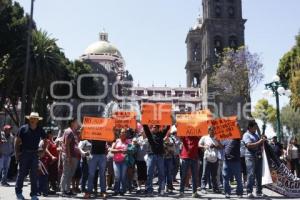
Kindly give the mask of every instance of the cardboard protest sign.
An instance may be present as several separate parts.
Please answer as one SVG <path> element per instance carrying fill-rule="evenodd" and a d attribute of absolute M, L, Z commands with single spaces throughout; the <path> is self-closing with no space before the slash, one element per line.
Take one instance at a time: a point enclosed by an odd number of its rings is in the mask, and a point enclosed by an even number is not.
<path fill-rule="evenodd" d="M 235 117 L 221 118 L 214 120 L 210 120 L 208 124 L 214 126 L 215 130 L 215 135 L 218 140 L 231 139 L 237 139 L 241 138 L 240 130 L 238 126 L 237 125 L 237 118 L 238 117 L 234 116 Z"/>
<path fill-rule="evenodd" d="M 206 111 L 198 111 L 187 114 L 180 114 L 176 115 L 177 133 L 178 136 L 202 136 L 207 134 L 207 133 L 209 122 L 212 118 L 212 116 L 210 112 L 205 110 Z"/>
<path fill-rule="evenodd" d="M 114 130 L 115 124 L 115 120 L 110 118 L 104 118 L 88 117 L 84 117 L 83 122 L 83 126 L 81 135 L 82 139 L 91 140 L 109 141 L 113 141 L 115 138 Z"/>
<path fill-rule="evenodd" d="M 177 136 L 181 137 L 192 136 L 202 136 L 206 134 L 207 134 L 207 128 L 205 128 L 204 123 L 192 123 L 185 121 L 180 121 L 182 122 L 177 122 Z"/>
<path fill-rule="evenodd" d="M 172 115 L 171 117 L 172 111 L 172 105 L 170 104 L 156 103 L 158 104 L 150 103 L 145 103 L 141 105 L 142 109 L 142 118 L 141 122 L 142 124 L 153 125 L 162 125 L 160 126 L 168 125 L 172 125 Z"/>
<path fill-rule="evenodd" d="M 129 128 L 136 129 L 137 124 L 136 119 L 136 114 L 135 112 L 125 111 L 118 111 L 113 113 L 113 117 L 115 120 L 115 127 L 118 128 Z"/>

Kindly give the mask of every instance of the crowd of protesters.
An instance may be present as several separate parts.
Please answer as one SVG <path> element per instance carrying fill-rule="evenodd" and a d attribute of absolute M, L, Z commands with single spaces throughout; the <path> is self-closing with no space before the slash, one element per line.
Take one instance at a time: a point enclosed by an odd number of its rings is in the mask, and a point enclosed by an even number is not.
<path fill-rule="evenodd" d="M 240 199 L 244 193 L 249 198 L 254 198 L 253 187 L 256 186 L 256 197 L 265 196 L 262 192 L 262 147 L 267 138 L 258 135 L 258 127 L 255 121 L 250 121 L 247 130 L 241 132 L 241 139 L 231 139 L 220 141 L 215 138 L 215 130 L 213 126 L 208 127 L 207 135 L 200 137 L 177 137 L 176 126 L 168 127 L 138 125 L 136 130 L 128 129 L 121 129 L 117 131 L 118 138 L 113 142 L 81 140 L 80 133 L 80 128 L 76 119 L 72 119 L 69 123 L 69 127 L 63 132 L 57 135 L 51 130 L 46 132 L 37 124 L 41 118 L 36 112 L 27 117 L 28 124 L 21 126 L 16 134 L 12 133 L 11 125 L 5 125 L 1 133 L 0 148 L 0 170 L 1 186 L 9 186 L 8 180 L 13 180 L 16 176 L 16 183 L 15 190 L 17 199 L 24 199 L 22 192 L 24 180 L 29 174 L 31 185 L 31 199 L 36 200 L 39 195 L 45 196 L 57 194 L 67 197 L 72 197 L 80 193 L 87 199 L 99 196 L 105 198 L 109 195 L 122 196 L 126 193 L 135 193 L 139 195 L 152 196 L 156 195 L 163 196 L 175 193 L 174 184 L 179 183 L 178 197 L 184 197 L 187 188 L 192 188 L 192 197 L 197 198 L 210 192 L 215 193 L 223 193 L 227 199 L 232 195 L 231 186 L 234 182 L 237 186 L 235 192 Z M 282 158 L 291 170 L 299 177 L 300 173 L 299 160 L 300 147 L 296 139 L 292 139 L 285 149 L 274 136 L 269 143 L 277 156 Z M 154 191 L 154 184 L 158 184 L 158 190 Z"/>

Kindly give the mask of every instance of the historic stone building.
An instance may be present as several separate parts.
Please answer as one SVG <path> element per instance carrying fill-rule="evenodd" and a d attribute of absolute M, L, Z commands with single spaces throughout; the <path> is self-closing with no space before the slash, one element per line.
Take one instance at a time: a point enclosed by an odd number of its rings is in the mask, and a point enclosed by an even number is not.
<path fill-rule="evenodd" d="M 194 27 L 189 30 L 186 40 L 187 50 L 187 62 L 185 67 L 188 87 L 199 87 L 202 94 L 203 107 L 207 107 L 213 103 L 219 103 L 216 97 L 216 88 L 213 88 L 210 83 L 210 79 L 213 67 L 216 63 L 218 54 L 221 53 L 224 48 L 228 47 L 235 48 L 244 45 L 244 31 L 245 27 L 244 25 L 246 21 L 242 16 L 242 4 L 241 0 L 202 0 L 203 11 L 201 16 L 199 16 Z M 235 114 L 236 109 L 234 105 L 224 104 L 222 112 L 226 115 L 231 115 Z M 220 107 L 219 109 L 218 114 L 220 111 Z"/>

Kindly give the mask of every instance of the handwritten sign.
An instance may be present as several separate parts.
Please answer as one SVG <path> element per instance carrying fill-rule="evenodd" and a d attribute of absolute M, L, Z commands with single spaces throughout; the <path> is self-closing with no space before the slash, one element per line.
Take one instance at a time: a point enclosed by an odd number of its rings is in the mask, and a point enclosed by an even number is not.
<path fill-rule="evenodd" d="M 135 112 L 125 111 L 118 111 L 113 113 L 113 117 L 115 120 L 115 127 L 118 128 L 129 128 L 136 129 L 137 125 L 136 118 L 136 114 Z"/>
<path fill-rule="evenodd" d="M 172 105 L 170 104 L 156 103 L 158 104 L 150 103 L 146 103 L 142 104 L 142 121 L 141 119 L 142 124 L 153 125 L 160 125 L 162 126 L 167 125 L 172 125 L 172 119 L 171 115 L 172 111 Z"/>
<path fill-rule="evenodd" d="M 220 140 L 229 139 L 239 139 L 241 136 L 239 127 L 237 125 L 237 118 L 236 116 L 232 116 L 234 117 L 222 118 L 214 120 L 210 120 L 209 123 L 210 125 L 214 126 L 215 130 L 215 134 L 216 138 Z"/>
<path fill-rule="evenodd" d="M 83 121 L 82 138 L 82 139 L 87 140 L 91 140 L 110 141 L 114 141 L 115 137 L 114 133 L 115 121 L 114 119 L 108 118 L 85 117 L 84 117 Z"/>
<path fill-rule="evenodd" d="M 202 136 L 207 134 L 207 130 L 204 125 L 203 123 L 194 123 L 194 124 L 184 121 L 186 122 L 181 121 L 183 122 L 177 122 L 177 136 L 181 137 L 190 136 Z"/>

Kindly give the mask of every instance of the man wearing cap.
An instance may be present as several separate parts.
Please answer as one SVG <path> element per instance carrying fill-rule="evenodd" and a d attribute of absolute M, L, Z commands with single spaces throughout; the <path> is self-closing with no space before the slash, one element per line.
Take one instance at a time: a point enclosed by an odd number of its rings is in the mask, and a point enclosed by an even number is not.
<path fill-rule="evenodd" d="M 40 119 L 41 121 L 42 119 L 37 112 L 33 112 L 28 116 L 25 117 L 29 120 L 28 124 L 21 126 L 16 136 L 15 143 L 15 151 L 16 161 L 19 162 L 19 168 L 16 183 L 15 189 L 16 195 L 18 200 L 25 200 L 24 196 L 22 195 L 22 191 L 24 179 L 28 173 L 30 174 L 31 190 L 30 197 L 31 195 L 31 200 L 38 200 L 37 195 L 37 181 L 38 159 L 38 150 L 41 139 L 45 139 L 46 135 L 43 129 L 37 125 Z"/>
<path fill-rule="evenodd" d="M 2 174 L 1 185 L 4 186 L 9 186 L 9 184 L 7 182 L 7 175 L 10 164 L 11 157 L 14 151 L 13 145 L 14 139 L 13 134 L 12 136 L 11 131 L 12 127 L 9 125 L 5 125 L 3 128 L 3 132 L 1 132 L 0 139 L 0 174 L 2 170 Z M 0 176 L 1 178 L 1 173 Z"/>

